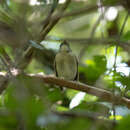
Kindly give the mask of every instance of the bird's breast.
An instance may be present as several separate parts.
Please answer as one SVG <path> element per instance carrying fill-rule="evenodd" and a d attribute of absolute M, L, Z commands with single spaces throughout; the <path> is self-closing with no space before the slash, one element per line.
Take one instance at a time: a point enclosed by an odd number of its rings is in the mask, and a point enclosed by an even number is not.
<path fill-rule="evenodd" d="M 62 53 L 64 54 L 60 53 L 56 56 L 56 69 L 59 77 L 63 77 L 68 80 L 74 80 L 74 79 L 76 75 L 77 69 L 77 65 L 76 61 L 75 56 L 70 53 Z"/>

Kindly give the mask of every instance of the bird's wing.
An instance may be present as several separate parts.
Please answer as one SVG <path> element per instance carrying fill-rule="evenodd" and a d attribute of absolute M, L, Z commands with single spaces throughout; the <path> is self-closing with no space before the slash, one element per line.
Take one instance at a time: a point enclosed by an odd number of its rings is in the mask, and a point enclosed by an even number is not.
<path fill-rule="evenodd" d="M 75 55 L 76 63 L 77 67 L 76 65 L 77 69 L 76 75 L 74 79 L 74 80 L 78 81 L 79 80 L 79 76 L 78 67 L 79 61 L 78 63 L 78 59 Z"/>
<path fill-rule="evenodd" d="M 56 59 L 55 57 L 54 64 L 54 72 L 56 77 L 58 77 L 58 75 L 56 67 Z"/>

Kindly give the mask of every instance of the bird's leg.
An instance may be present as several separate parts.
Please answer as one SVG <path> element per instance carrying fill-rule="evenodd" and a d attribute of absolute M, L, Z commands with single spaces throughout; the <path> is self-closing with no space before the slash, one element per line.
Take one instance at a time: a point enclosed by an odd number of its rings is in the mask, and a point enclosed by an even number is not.
<path fill-rule="evenodd" d="M 61 79 L 65 80 L 65 78 L 63 77 L 58 77 Z"/>

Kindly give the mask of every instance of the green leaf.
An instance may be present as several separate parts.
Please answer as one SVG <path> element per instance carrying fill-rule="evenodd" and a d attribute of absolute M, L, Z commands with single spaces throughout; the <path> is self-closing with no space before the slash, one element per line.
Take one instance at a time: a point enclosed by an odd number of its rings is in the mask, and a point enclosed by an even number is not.
<path fill-rule="evenodd" d="M 126 42 L 130 40 L 130 31 L 128 31 L 128 32 L 124 34 L 121 38 L 122 40 Z"/>
<path fill-rule="evenodd" d="M 84 74 L 88 84 L 93 84 L 101 75 L 102 74 L 106 71 L 106 63 L 107 65 L 106 57 L 101 55 L 97 55 L 93 57 L 93 64 L 88 64 L 88 66 L 83 67 L 79 67 L 79 72 Z"/>
<path fill-rule="evenodd" d="M 120 121 L 118 126 L 117 124 L 116 130 L 125 130 L 130 129 L 130 115 L 128 115 L 125 117 L 121 120 Z"/>

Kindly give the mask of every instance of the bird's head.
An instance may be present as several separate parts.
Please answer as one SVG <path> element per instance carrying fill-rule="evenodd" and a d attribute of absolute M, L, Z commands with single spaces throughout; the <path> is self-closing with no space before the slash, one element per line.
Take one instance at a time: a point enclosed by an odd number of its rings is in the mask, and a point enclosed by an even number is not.
<path fill-rule="evenodd" d="M 63 52 L 70 52 L 71 50 L 71 49 L 67 41 L 63 41 L 60 46 L 60 51 Z"/>

